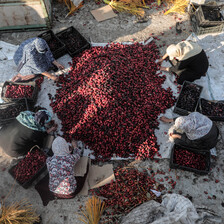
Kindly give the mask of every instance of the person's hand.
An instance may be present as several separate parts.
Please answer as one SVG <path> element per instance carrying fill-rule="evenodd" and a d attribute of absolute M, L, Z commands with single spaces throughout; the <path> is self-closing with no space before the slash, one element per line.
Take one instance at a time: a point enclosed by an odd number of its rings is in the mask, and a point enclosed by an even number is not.
<path fill-rule="evenodd" d="M 52 75 L 51 78 L 53 81 L 57 82 L 59 79 L 59 77 L 57 76 Z"/>
<path fill-rule="evenodd" d="M 56 123 L 55 125 L 48 129 L 47 132 L 48 134 L 57 130 L 58 125 Z"/>
<path fill-rule="evenodd" d="M 161 65 L 160 70 L 169 72 L 169 67 L 162 67 Z"/>
<path fill-rule="evenodd" d="M 174 139 L 178 138 L 181 139 L 181 135 L 177 134 L 170 133 L 170 136 Z"/>
<path fill-rule="evenodd" d="M 163 116 L 159 118 L 159 120 L 165 123 L 169 123 L 173 121 L 173 119 L 170 119 L 164 116 Z"/>
<path fill-rule="evenodd" d="M 56 61 L 53 62 L 53 63 L 57 68 L 61 70 L 65 68 L 64 66 Z"/>
<path fill-rule="evenodd" d="M 17 75 L 13 77 L 11 81 L 14 82 L 22 80 L 22 75 L 21 74 L 17 74 Z"/>
<path fill-rule="evenodd" d="M 57 65 L 58 69 L 63 70 L 65 68 L 62 64 L 58 63 L 57 63 L 56 67 Z"/>
<path fill-rule="evenodd" d="M 78 144 L 77 146 L 77 140 L 76 142 L 73 138 L 71 143 L 74 149 L 77 148 Z"/>
<path fill-rule="evenodd" d="M 165 60 L 162 58 L 158 60 L 157 63 L 161 63 Z"/>

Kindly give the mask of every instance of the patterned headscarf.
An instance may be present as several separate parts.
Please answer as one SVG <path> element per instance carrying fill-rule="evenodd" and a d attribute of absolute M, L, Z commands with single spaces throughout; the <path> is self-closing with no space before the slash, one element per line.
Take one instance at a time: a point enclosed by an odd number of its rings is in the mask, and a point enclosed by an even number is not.
<path fill-rule="evenodd" d="M 21 124 L 33 130 L 40 131 L 46 132 L 46 129 L 44 125 L 43 126 L 40 124 L 44 124 L 42 123 L 43 121 L 45 125 L 47 123 L 51 120 L 51 114 L 46 110 L 40 110 L 36 113 L 30 111 L 26 111 L 20 112 L 20 113 L 16 118 Z M 41 113 L 42 114 L 44 114 L 43 118 L 42 116 Z M 46 117 L 45 113 L 46 114 L 48 115 Z M 44 113 L 41 112 L 44 111 Z"/>
<path fill-rule="evenodd" d="M 40 53 L 46 53 L 46 52 L 48 49 L 46 41 L 40 38 L 36 38 L 34 42 L 36 50 Z"/>
<path fill-rule="evenodd" d="M 35 122 L 41 126 L 43 127 L 43 126 L 49 122 L 50 122 L 51 118 L 51 116 L 50 116 L 48 111 L 46 110 L 40 110 L 36 112 L 34 118 L 35 118 Z"/>
<path fill-rule="evenodd" d="M 52 144 L 52 150 L 54 154 L 54 156 L 65 156 L 69 154 L 70 154 L 69 146 L 65 139 L 59 136 L 56 138 L 55 139 Z"/>
<path fill-rule="evenodd" d="M 189 139 L 192 140 L 198 139 L 206 135 L 211 130 L 213 123 L 209 118 L 197 112 L 193 112 L 187 116 L 183 116 L 179 117 L 175 120 L 175 128 L 176 130 L 179 129 L 183 130 Z"/>

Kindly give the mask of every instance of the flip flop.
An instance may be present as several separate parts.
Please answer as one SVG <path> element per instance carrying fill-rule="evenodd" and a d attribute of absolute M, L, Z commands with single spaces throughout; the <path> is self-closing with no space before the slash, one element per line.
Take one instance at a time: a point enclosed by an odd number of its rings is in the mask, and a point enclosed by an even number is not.
<path fill-rule="evenodd" d="M 177 21 L 176 26 L 176 32 L 180 34 L 182 31 L 179 21 L 178 23 Z"/>

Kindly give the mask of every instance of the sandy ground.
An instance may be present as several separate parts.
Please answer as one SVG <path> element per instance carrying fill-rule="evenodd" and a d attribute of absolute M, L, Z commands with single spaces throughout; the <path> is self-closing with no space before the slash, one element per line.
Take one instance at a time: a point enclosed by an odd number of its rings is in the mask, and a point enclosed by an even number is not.
<path fill-rule="evenodd" d="M 147 12 L 148 21 L 144 23 L 137 23 L 135 16 L 124 14 L 119 14 L 115 18 L 99 23 L 97 22 L 89 12 L 105 4 L 97 5 L 92 1 L 86 1 L 84 7 L 79 10 L 75 15 L 67 18 L 64 18 L 68 11 L 65 6 L 53 1 L 53 31 L 57 32 L 72 25 L 79 30 L 82 35 L 93 42 L 138 41 L 146 40 L 152 36 L 158 37 L 157 43 L 160 48 L 162 54 L 165 52 L 166 46 L 172 43 L 176 43 L 187 38 L 190 34 L 192 29 L 190 25 L 188 15 L 163 15 L 164 6 L 157 10 L 155 6 Z M 157 169 L 164 171 L 175 180 L 178 182 L 173 192 L 191 196 L 193 203 L 197 206 L 206 206 L 211 209 L 215 210 L 218 214 L 224 218 L 223 212 L 224 206 L 223 186 L 224 182 L 223 174 L 224 170 L 224 160 L 223 145 L 224 129 L 222 123 L 218 123 L 221 134 L 220 140 L 217 146 L 217 150 L 218 158 L 212 161 L 212 169 L 209 175 L 201 176 L 188 172 L 179 170 L 173 170 L 169 171 L 169 159 L 163 159 L 156 163 L 148 161 L 142 162 L 137 165 L 140 168 L 151 168 L 156 172 Z M 25 190 L 14 181 L 7 171 L 8 163 L 5 165 L 4 161 L 8 161 L 3 154 L 0 158 L 1 167 L 0 172 L 1 177 L 0 182 L 0 197 L 3 199 L 7 197 L 6 201 L 19 200 L 27 197 L 36 209 L 38 213 L 42 216 L 44 224 L 70 224 L 81 223 L 78 219 L 79 206 L 83 204 L 87 197 L 80 197 L 69 200 L 57 200 L 49 203 L 47 207 L 43 207 L 39 196 L 33 187 Z M 36 31 L 34 32 L 0 33 L 0 40 L 8 42 L 16 45 L 30 37 L 35 37 L 44 31 Z M 175 25 L 177 21 L 182 22 L 181 27 L 183 31 L 180 35 L 175 33 Z M 219 180 L 218 184 L 214 180 Z M 205 190 L 209 194 L 204 194 Z M 209 179 L 205 182 L 203 179 Z M 179 179 L 175 178 L 179 175 Z M 208 199 L 209 195 L 212 199 Z"/>

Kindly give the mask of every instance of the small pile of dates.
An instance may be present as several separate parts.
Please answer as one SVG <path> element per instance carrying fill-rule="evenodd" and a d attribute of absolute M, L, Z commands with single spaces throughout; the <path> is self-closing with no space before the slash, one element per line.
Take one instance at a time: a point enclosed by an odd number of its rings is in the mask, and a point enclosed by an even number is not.
<path fill-rule="evenodd" d="M 0 109 L 0 119 L 7 119 L 17 117 L 21 111 L 23 111 L 27 110 L 26 105 L 21 103 L 17 103 L 10 105 L 3 109 Z"/>
<path fill-rule="evenodd" d="M 176 107 L 192 112 L 194 111 L 197 105 L 197 104 L 201 91 L 200 87 L 194 84 L 190 84 L 183 87 L 179 97 L 179 99 L 176 105 Z"/>
<path fill-rule="evenodd" d="M 224 117 L 224 103 L 220 102 L 216 102 L 208 101 L 204 99 L 201 99 L 201 113 L 205 115 L 209 116 Z"/>

